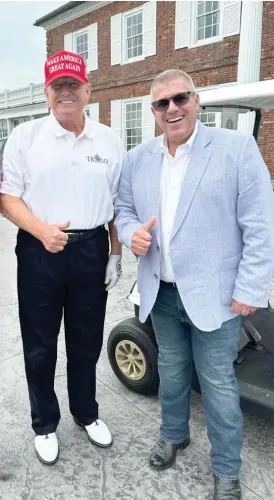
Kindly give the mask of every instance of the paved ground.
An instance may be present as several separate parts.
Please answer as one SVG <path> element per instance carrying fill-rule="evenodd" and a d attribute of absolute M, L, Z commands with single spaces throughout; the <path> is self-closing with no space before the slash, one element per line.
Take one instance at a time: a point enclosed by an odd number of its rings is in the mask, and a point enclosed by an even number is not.
<path fill-rule="evenodd" d="M 59 398 L 62 416 L 58 431 L 60 443 L 60 459 L 54 467 L 43 466 L 35 457 L 33 446 L 33 433 L 30 425 L 28 395 L 24 374 L 22 350 L 17 311 L 16 284 L 16 266 L 14 254 L 15 230 L 11 224 L 0 218 L 0 392 L 1 410 L 0 453 L 0 500 L 168 500 L 210 500 L 212 496 L 212 481 L 209 459 L 209 446 L 200 399 L 194 393 L 192 403 L 191 428 L 192 445 L 184 452 L 179 452 L 176 466 L 160 474 L 151 470 L 147 464 L 149 450 L 157 438 L 160 418 L 158 399 L 143 397 L 133 394 L 119 383 L 109 366 L 105 347 L 103 350 L 98 369 L 98 398 L 101 409 L 101 417 L 107 421 L 114 435 L 115 442 L 111 449 L 101 450 L 91 445 L 84 434 L 73 422 L 69 414 L 66 390 L 66 363 L 63 333 L 60 334 L 56 380 L 56 390 Z M 245 415 L 244 426 L 243 470 L 241 478 L 243 485 L 243 500 L 263 499 L 274 500 L 274 427 L 263 421 Z M 119 285 L 110 293 L 105 332 L 105 341 L 112 327 L 121 319 L 132 315 L 132 305 L 125 299 L 135 278 L 135 261 L 130 255 L 126 254 L 124 260 L 124 275 Z"/>

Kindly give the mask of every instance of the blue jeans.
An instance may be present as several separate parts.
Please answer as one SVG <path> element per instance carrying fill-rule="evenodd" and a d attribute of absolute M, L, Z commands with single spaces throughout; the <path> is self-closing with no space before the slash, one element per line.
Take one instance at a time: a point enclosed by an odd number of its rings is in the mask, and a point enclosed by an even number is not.
<path fill-rule="evenodd" d="M 162 412 L 162 423 L 160 429 L 160 438 L 173 443 L 180 443 L 189 436 L 190 401 L 192 373 L 192 359 L 194 361 L 200 384 L 208 431 L 208 435 L 211 445 L 211 462 L 213 471 L 217 476 L 228 479 L 238 479 L 241 465 L 242 431 L 242 415 L 239 403 L 239 392 L 233 364 L 237 356 L 240 334 L 243 318 L 239 316 L 224 323 L 220 329 L 210 332 L 204 332 L 195 327 L 187 315 L 176 288 L 171 284 L 161 282 L 157 298 L 151 314 L 154 329 L 159 350 L 158 363 L 160 380 L 159 395 Z"/>

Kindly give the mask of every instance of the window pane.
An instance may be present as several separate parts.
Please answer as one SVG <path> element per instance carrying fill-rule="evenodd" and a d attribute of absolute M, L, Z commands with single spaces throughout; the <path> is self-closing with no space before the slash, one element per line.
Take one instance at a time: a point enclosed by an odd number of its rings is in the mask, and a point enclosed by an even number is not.
<path fill-rule="evenodd" d="M 137 102 L 126 103 L 125 112 L 125 118 L 126 140 L 126 146 L 128 150 L 137 145 L 141 143 L 142 139 L 142 101 L 135 101 Z"/>
<path fill-rule="evenodd" d="M 134 36 L 138 34 L 137 30 L 137 26 L 139 25 L 133 25 L 131 31 L 131 35 Z"/>
<path fill-rule="evenodd" d="M 212 24 L 217 24 L 219 21 L 219 12 L 215 12 L 212 16 Z"/>
<path fill-rule="evenodd" d="M 213 24 L 212 21 L 213 15 L 211 14 L 209 14 L 205 16 L 205 24 L 206 28 L 207 26 L 211 26 Z"/>
<path fill-rule="evenodd" d="M 6 138 L 8 135 L 7 124 L 6 120 L 2 120 L 1 122 L 0 120 L 0 139 Z"/>
<path fill-rule="evenodd" d="M 216 120 L 215 113 L 201 112 L 198 115 L 198 117 L 203 124 L 210 127 L 215 127 L 216 125 Z"/>
<path fill-rule="evenodd" d="M 219 26 L 215 24 L 214 26 L 213 24 L 212 31 L 212 36 L 216 36 L 220 33 L 219 32 L 218 28 Z"/>
<path fill-rule="evenodd" d="M 76 52 L 84 58 L 85 62 L 87 61 L 88 57 L 88 36 L 87 32 L 85 32 L 76 36 Z"/>
<path fill-rule="evenodd" d="M 213 10 L 219 10 L 219 2 L 217 1 L 213 1 Z"/>
<path fill-rule="evenodd" d="M 142 118 L 141 115 L 138 119 L 137 117 L 136 126 L 137 127 L 141 129 L 142 125 Z"/>
<path fill-rule="evenodd" d="M 204 2 L 205 6 L 205 10 L 208 14 L 197 16 L 197 40 L 207 39 L 219 35 L 220 10 L 218 10 L 213 13 L 212 11 L 217 7 L 219 8 L 219 2 Z M 203 31 L 203 27 L 205 28 Z"/>
<path fill-rule="evenodd" d="M 203 28 L 199 30 L 198 31 L 198 40 L 203 40 L 205 38 L 204 34 L 204 30 Z"/>
<path fill-rule="evenodd" d="M 136 31 L 136 34 L 141 34 L 142 32 L 142 21 L 138 23 Z"/>
<path fill-rule="evenodd" d="M 143 51 L 143 37 L 141 34 L 140 36 L 134 37 L 127 40 L 128 46 L 128 58 L 132 57 L 136 57 L 142 55 Z"/>
<path fill-rule="evenodd" d="M 128 59 L 142 55 L 143 51 L 143 38 L 142 40 L 143 27 L 142 20 L 143 16 L 142 12 L 139 12 L 127 18 L 126 31 L 126 35 L 127 57 Z"/>
<path fill-rule="evenodd" d="M 199 17 L 198 20 L 198 29 L 204 27 L 205 23 L 205 17 L 203 16 L 201 17 Z"/>
<path fill-rule="evenodd" d="M 205 2 L 201 1 L 199 2 L 198 3 L 198 15 L 203 15 L 204 13 L 204 3 Z"/>
<path fill-rule="evenodd" d="M 205 29 L 205 38 L 210 38 L 212 35 L 212 30 L 211 26 L 207 27 Z"/>
<path fill-rule="evenodd" d="M 212 11 L 213 4 L 214 3 L 210 1 L 206 1 L 205 4 L 205 12 L 208 13 Z"/>

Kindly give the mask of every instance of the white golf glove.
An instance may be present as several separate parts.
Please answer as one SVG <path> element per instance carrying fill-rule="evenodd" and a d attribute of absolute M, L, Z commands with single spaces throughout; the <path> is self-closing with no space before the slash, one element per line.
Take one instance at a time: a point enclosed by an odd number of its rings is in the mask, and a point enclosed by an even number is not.
<path fill-rule="evenodd" d="M 122 270 L 121 261 L 122 256 L 120 255 L 114 255 L 110 254 L 106 270 L 105 281 L 106 286 L 107 284 L 106 291 L 108 291 L 116 285 L 119 279 L 122 274 Z"/>

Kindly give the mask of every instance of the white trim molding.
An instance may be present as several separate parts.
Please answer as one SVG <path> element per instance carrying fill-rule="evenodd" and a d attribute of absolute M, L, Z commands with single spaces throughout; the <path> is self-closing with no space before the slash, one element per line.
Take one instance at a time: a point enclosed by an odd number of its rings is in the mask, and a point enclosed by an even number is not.
<path fill-rule="evenodd" d="M 85 15 L 113 2 L 111 1 L 105 1 L 85 1 L 81 3 L 81 4 L 71 8 L 66 11 L 56 15 L 53 15 L 52 18 L 42 21 L 34 25 L 43 27 L 47 31 L 53 29 L 61 25 L 74 20 L 75 19 Z"/>
<path fill-rule="evenodd" d="M 64 35 L 64 50 L 71 51 L 77 53 L 77 36 L 83 34 L 87 34 L 87 42 L 88 48 L 87 46 L 88 57 L 86 63 L 87 68 L 88 72 L 94 71 L 98 69 L 98 23 L 94 23 L 81 29 Z"/>
<path fill-rule="evenodd" d="M 150 104 L 151 100 L 150 95 L 146 96 L 138 96 L 121 100 L 111 100 L 111 128 L 116 131 L 123 141 L 125 147 L 127 147 L 126 140 L 125 113 L 127 104 L 137 102 L 142 103 L 142 132 L 141 143 L 149 140 L 155 137 L 155 120 L 150 108 Z"/>
<path fill-rule="evenodd" d="M 222 41 L 226 37 L 227 37 L 239 34 L 240 30 L 241 8 L 241 0 L 236 1 L 232 0 L 225 1 L 223 0 L 219 1 L 219 34 L 211 37 L 198 40 L 197 35 L 197 26 L 198 0 L 191 0 L 187 1 L 179 0 L 176 4 L 175 33 L 175 49 L 197 47 Z"/>
<path fill-rule="evenodd" d="M 152 0 L 122 13 L 119 13 L 111 17 L 111 65 L 113 66 L 119 64 L 129 64 L 134 63 L 137 61 L 143 60 L 147 57 L 152 56 L 156 54 L 156 29 L 157 31 L 156 21 L 157 1 Z M 126 46 L 126 22 L 127 18 L 138 13 L 142 13 L 142 39 L 142 54 L 138 56 L 128 58 Z"/>

